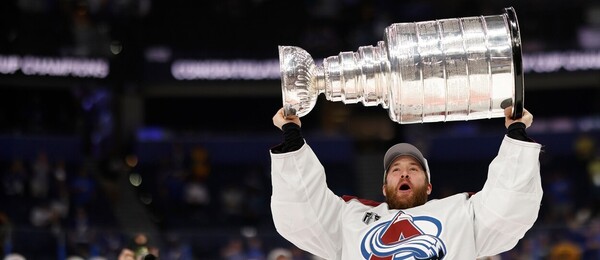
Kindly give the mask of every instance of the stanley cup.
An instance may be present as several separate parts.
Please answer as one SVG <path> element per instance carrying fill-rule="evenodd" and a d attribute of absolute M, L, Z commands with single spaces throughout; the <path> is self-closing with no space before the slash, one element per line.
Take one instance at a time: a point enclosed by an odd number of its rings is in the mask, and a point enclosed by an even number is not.
<path fill-rule="evenodd" d="M 283 102 L 285 115 L 304 116 L 312 110 L 320 94 L 324 93 L 327 100 L 353 104 L 361 102 L 365 106 L 381 106 L 388 111 L 391 119 L 399 124 L 484 119 L 504 117 L 504 107 L 513 106 L 512 118 L 520 118 L 523 112 L 524 92 L 520 33 L 514 8 L 509 7 L 500 15 L 443 19 L 431 21 L 392 24 L 385 29 L 383 41 L 379 41 L 376 46 L 360 46 L 357 52 L 341 52 L 336 56 L 331 56 L 324 59 L 321 66 L 316 65 L 312 57 L 302 48 L 291 46 L 279 46 L 279 53 Z"/>

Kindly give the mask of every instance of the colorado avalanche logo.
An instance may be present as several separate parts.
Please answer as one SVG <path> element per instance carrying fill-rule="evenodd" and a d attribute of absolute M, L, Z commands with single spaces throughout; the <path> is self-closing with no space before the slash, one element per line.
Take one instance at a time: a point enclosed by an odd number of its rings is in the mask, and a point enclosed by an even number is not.
<path fill-rule="evenodd" d="M 443 241 L 439 238 L 442 228 L 440 221 L 434 218 L 425 216 L 415 217 L 405 214 L 400 210 L 391 221 L 378 224 L 366 233 L 361 243 L 361 252 L 364 259 L 371 260 L 380 260 L 387 259 L 394 260 L 443 259 L 446 254 L 446 249 Z"/>

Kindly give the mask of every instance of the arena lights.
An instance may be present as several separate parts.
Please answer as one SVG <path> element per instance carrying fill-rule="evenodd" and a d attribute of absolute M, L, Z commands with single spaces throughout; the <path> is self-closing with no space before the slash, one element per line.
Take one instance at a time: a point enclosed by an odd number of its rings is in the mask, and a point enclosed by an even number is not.
<path fill-rule="evenodd" d="M 200 79 L 211 80 L 221 80 L 236 79 L 253 80 L 276 79 L 280 78 L 279 65 L 279 60 L 264 60 L 262 61 L 252 60 L 177 60 L 172 63 L 171 70 L 172 76 L 178 80 L 196 80 Z"/>
<path fill-rule="evenodd" d="M 575 117 L 566 117 L 544 118 L 538 118 L 535 123 L 528 130 L 528 132 L 539 134 L 558 133 L 576 133 L 574 132 L 585 133 L 600 130 L 600 116 L 592 115 L 591 116 Z"/>
<path fill-rule="evenodd" d="M 600 69 L 600 50 L 592 50 L 588 51 L 577 51 L 555 52 L 547 52 L 527 55 L 523 55 L 523 61 L 524 71 L 526 72 L 547 73 L 559 71 L 563 69 L 567 71 L 598 70 Z"/>
<path fill-rule="evenodd" d="M 20 71 L 25 75 L 46 76 L 59 76 L 64 77 L 69 76 L 83 78 L 106 78 L 109 73 L 109 64 L 106 60 L 98 58 L 80 58 L 58 57 L 44 57 L 9 55 L 8 56 L 0 55 L 0 74 L 14 74 Z"/>

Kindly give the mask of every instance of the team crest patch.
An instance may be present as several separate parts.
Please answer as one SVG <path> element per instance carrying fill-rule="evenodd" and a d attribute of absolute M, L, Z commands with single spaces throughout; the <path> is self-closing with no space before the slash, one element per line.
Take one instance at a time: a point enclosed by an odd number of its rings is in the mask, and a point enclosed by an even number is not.
<path fill-rule="evenodd" d="M 443 259 L 446 254 L 446 248 L 444 243 L 439 237 L 442 230 L 441 222 L 435 218 L 427 216 L 418 216 L 414 217 L 403 212 L 399 211 L 390 221 L 379 223 L 369 230 L 365 235 L 361 243 L 361 252 L 364 259 L 371 260 L 395 259 L 393 260 L 426 259 L 430 260 L 437 259 Z"/>

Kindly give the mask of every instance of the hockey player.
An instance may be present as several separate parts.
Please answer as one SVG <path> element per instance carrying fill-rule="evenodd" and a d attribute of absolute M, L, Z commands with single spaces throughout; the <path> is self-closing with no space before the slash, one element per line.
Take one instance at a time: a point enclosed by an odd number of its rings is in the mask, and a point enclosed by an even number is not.
<path fill-rule="evenodd" d="M 300 248 L 324 259 L 474 259 L 486 256 L 493 256 L 512 249 L 532 226 L 537 218 L 542 196 L 539 162 L 540 145 L 528 137 L 525 130 L 532 124 L 533 116 L 525 109 L 522 118 L 511 120 L 511 107 L 505 109 L 505 125 L 507 130 L 495 159 L 490 163 L 486 182 L 481 190 L 475 194 L 461 193 L 441 199 L 427 200 L 432 188 L 430 171 L 427 161 L 416 147 L 405 143 L 394 145 L 385 154 L 383 162 L 384 173 L 382 191 L 386 201 L 379 203 L 334 194 L 327 186 L 324 168 L 303 137 L 300 130 L 301 122 L 298 117 L 285 117 L 281 108 L 273 117 L 273 124 L 283 130 L 284 141 L 270 150 L 273 192 L 271 206 L 275 227 L 282 236 Z"/>

